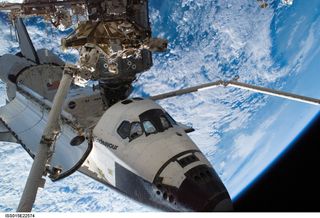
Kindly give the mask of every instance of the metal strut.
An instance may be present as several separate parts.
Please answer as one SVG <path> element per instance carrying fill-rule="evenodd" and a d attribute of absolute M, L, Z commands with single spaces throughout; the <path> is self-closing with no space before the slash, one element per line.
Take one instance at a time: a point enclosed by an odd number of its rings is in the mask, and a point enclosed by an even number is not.
<path fill-rule="evenodd" d="M 31 212 L 34 203 L 36 198 L 37 192 L 39 187 L 44 187 L 45 180 L 42 176 L 46 176 L 47 172 L 46 166 L 52 155 L 53 151 L 53 147 L 57 137 L 60 132 L 60 127 L 59 122 L 63 104 L 68 92 L 74 76 L 74 70 L 66 65 L 63 74 L 59 87 L 53 101 L 52 107 L 49 113 L 47 125 L 43 133 L 39 146 L 37 153 L 35 156 L 25 187 L 16 212 Z"/>
<path fill-rule="evenodd" d="M 150 99 L 155 100 L 161 100 L 172 97 L 186 94 L 209 89 L 222 86 L 224 87 L 228 87 L 228 86 L 247 90 L 278 97 L 296 101 L 310 104 L 319 106 L 320 104 L 320 99 L 313 98 L 295 94 L 263 87 L 248 84 L 240 82 L 239 82 L 235 80 L 227 81 L 219 80 L 217 81 L 200 85 L 175 91 L 170 92 L 150 97 Z"/>
<path fill-rule="evenodd" d="M 231 81 L 228 85 L 229 86 L 237 88 L 239 88 L 260 93 L 278 97 L 291 100 L 314 105 L 320 106 L 320 99 L 317 99 L 305 96 L 295 94 L 287 92 L 281 91 L 263 87 L 256 86 L 239 82 L 235 81 Z"/>

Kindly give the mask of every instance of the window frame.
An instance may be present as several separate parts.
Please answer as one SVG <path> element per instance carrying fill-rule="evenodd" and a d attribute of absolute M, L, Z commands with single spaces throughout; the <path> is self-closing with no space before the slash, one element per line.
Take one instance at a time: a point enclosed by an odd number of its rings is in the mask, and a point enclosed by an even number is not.
<path fill-rule="evenodd" d="M 165 111 L 164 113 L 166 118 L 167 118 L 169 122 L 172 126 L 177 125 L 179 125 L 177 123 L 169 113 Z"/>

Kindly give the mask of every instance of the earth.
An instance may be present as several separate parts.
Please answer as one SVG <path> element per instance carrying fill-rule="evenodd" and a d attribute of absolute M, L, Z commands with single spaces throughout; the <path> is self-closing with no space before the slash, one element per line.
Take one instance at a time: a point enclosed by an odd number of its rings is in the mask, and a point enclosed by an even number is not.
<path fill-rule="evenodd" d="M 221 79 L 231 79 L 239 75 L 240 81 L 291 92 L 316 98 L 320 97 L 319 81 L 320 55 L 319 41 L 320 37 L 320 0 L 296 0 L 292 1 L 278 0 L 269 0 L 267 8 L 262 9 L 257 1 L 247 0 L 150 0 L 149 4 L 154 36 L 166 38 L 170 41 L 168 53 L 154 55 L 154 65 L 152 69 L 144 73 L 135 84 L 134 96 L 147 96 Z M 158 102 L 178 121 L 192 126 L 196 131 L 190 135 L 210 161 L 220 176 L 234 201 L 243 193 L 288 149 L 295 149 L 291 146 L 307 126 L 312 123 L 319 111 L 319 107 L 263 95 L 233 88 L 218 88 L 178 97 Z M 105 186 L 77 172 L 56 184 L 47 179 L 45 189 L 40 190 L 33 211 L 60 212 L 80 212 L 133 211 L 151 211 L 155 210 L 131 200 L 111 190 Z M 15 211 L 33 161 L 19 145 L 10 143 L 0 143 L 0 211 L 4 212 Z M 40 18 L 30 18 L 25 21 L 36 48 L 49 48 L 66 61 L 75 62 L 78 56 L 77 51 L 62 52 L 59 47 L 60 38 L 70 34 L 71 29 L 61 31 L 53 29 Z M 7 15 L 0 13 L 0 55 L 7 53 L 17 53 L 19 49 L 14 34 L 10 34 Z M 0 105 L 5 105 L 5 86 L 0 82 Z"/>

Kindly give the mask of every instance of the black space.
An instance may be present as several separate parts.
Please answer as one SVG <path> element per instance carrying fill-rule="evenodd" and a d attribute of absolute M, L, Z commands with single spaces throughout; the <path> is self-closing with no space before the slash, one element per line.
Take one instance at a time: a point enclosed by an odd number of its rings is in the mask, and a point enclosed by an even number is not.
<path fill-rule="evenodd" d="M 320 116 L 318 116 L 314 123 L 306 129 L 304 133 L 296 143 L 284 155 L 273 167 L 269 169 L 267 173 L 258 179 L 256 183 L 234 202 L 235 211 L 256 212 L 320 212 Z"/>

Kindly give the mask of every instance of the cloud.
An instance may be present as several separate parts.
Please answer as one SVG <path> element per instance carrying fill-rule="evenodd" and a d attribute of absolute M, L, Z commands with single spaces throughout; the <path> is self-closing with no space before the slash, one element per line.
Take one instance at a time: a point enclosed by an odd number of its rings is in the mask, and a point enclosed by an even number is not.
<path fill-rule="evenodd" d="M 266 118 L 264 122 L 256 128 L 253 130 L 255 131 L 250 134 L 242 134 L 237 136 L 234 140 L 234 145 L 235 145 L 232 157 L 233 159 L 238 158 L 244 159 L 244 158 L 248 157 L 257 149 L 257 145 L 263 145 L 262 140 L 270 133 L 269 129 L 274 123 L 278 118 L 282 110 L 278 110 L 278 112 L 270 117 Z"/>

